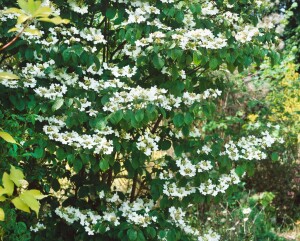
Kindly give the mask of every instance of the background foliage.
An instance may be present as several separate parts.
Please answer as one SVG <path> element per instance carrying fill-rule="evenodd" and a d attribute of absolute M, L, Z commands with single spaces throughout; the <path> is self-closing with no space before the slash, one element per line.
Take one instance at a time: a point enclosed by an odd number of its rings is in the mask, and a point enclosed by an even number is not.
<path fill-rule="evenodd" d="M 0 110 L 1 128 L 12 135 L 22 145 L 8 144 L 1 140 L 1 173 L 8 172 L 12 164 L 23 171 L 31 189 L 39 190 L 48 196 L 42 199 L 39 215 L 22 213 L 6 203 L 4 209 L 10 218 L 0 223 L 5 240 L 219 240 L 221 235 L 224 240 L 280 240 L 272 230 L 280 219 L 295 212 L 299 196 L 296 176 L 299 124 L 299 77 L 297 73 L 297 53 L 292 46 L 281 52 L 283 28 L 288 22 L 296 5 L 265 1 L 174 1 L 170 0 L 154 1 L 45 1 L 41 3 L 32 0 L 15 2 L 4 0 L 2 4 L 0 36 L 1 48 Z M 283 166 L 286 172 L 277 175 L 288 181 L 286 185 L 260 186 L 262 180 L 270 181 L 267 170 L 280 170 Z M 252 189 L 251 194 L 241 189 L 242 185 Z M 288 191 L 283 200 L 279 195 L 283 190 Z M 224 223 L 221 218 L 233 217 Z M 275 217 L 275 221 L 269 222 L 270 217 Z M 230 230 L 238 222 L 236 229 Z M 285 14 L 280 12 L 284 6 Z"/>

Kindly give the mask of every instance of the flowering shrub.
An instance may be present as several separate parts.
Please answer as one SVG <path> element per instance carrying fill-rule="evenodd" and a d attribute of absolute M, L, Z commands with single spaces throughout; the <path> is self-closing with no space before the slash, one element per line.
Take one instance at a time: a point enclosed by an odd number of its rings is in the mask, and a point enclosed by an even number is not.
<path fill-rule="evenodd" d="M 280 18 L 265 18 L 267 8 L 275 3 L 249 0 L 231 1 L 179 1 L 175 0 L 145 1 L 110 0 L 104 1 L 42 1 L 19 1 L 20 7 L 39 6 L 47 10 L 47 18 L 38 18 L 35 11 L 24 11 L 32 17 L 10 8 L 16 6 L 10 1 L 5 1 L 3 6 L 9 8 L 1 12 L 1 42 L 11 44 L 2 48 L 1 67 L 5 74 L 12 72 L 20 78 L 0 79 L 1 100 L 1 119 L 5 130 L 15 130 L 15 137 L 23 140 L 23 148 L 5 148 L 3 155 L 11 159 L 27 173 L 31 174 L 29 183 L 46 194 L 53 194 L 44 199 L 39 222 L 32 228 L 34 240 L 50 239 L 79 240 L 220 240 L 220 236 L 211 229 L 200 229 L 189 222 L 187 207 L 219 200 L 223 194 L 232 192 L 246 171 L 253 169 L 253 162 L 265 159 L 269 148 L 275 143 L 282 143 L 276 125 L 270 125 L 257 135 L 254 127 L 249 129 L 246 136 L 222 136 L 217 132 L 206 127 L 214 120 L 216 107 L 222 97 L 223 77 L 215 74 L 219 70 L 241 71 L 253 62 L 260 63 L 267 54 L 275 62 L 278 58 L 273 46 L 278 42 L 274 30 L 280 31 Z M 16 41 L 9 42 L 13 35 L 8 29 L 19 31 Z M 28 224 L 33 227 L 34 218 L 28 216 Z M 21 31 L 26 28 L 33 31 Z"/>

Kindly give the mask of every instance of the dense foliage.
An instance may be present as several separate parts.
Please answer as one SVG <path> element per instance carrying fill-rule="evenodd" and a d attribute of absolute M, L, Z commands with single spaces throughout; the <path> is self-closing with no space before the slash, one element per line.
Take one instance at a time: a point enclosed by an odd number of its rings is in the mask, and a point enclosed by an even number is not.
<path fill-rule="evenodd" d="M 0 110 L 1 128 L 10 133 L 22 146 L 1 143 L 1 171 L 8 171 L 11 164 L 23 170 L 30 189 L 40 190 L 44 195 L 38 220 L 34 214 L 20 214 L 27 228 L 22 234 L 36 240 L 220 240 L 220 235 L 214 232 L 209 225 L 198 225 L 194 222 L 195 210 L 208 204 L 220 202 L 223 196 L 229 197 L 237 188 L 243 176 L 254 171 L 255 163 L 268 158 L 278 159 L 276 150 L 283 144 L 280 125 L 266 122 L 260 123 L 245 121 L 241 115 L 227 116 L 227 90 L 231 88 L 228 78 L 230 72 L 242 71 L 253 64 L 259 65 L 268 57 L 274 65 L 280 59 L 277 50 L 286 17 L 282 14 L 272 12 L 279 2 L 249 0 L 185 1 L 169 0 L 129 1 L 125 0 L 67 1 L 58 0 L 46 1 L 20 0 L 16 2 L 4 0 L 2 6 L 0 35 L 1 49 Z M 4 240 L 27 240 L 11 234 L 11 225 L 2 225 Z M 4 207 L 6 213 L 15 211 Z"/>

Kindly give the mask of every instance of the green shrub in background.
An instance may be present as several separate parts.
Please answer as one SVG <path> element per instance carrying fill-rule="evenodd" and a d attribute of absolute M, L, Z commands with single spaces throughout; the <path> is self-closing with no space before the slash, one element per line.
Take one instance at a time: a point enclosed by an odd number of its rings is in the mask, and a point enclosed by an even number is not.
<path fill-rule="evenodd" d="M 267 15 L 276 7 L 275 3 L 256 1 L 178 1 L 172 0 L 150 1 L 73 1 L 44 1 L 22 0 L 15 3 L 3 0 L 3 6 L 9 8 L 1 12 L 1 66 L 3 75 L 13 71 L 20 79 L 6 78 L 0 80 L 0 118 L 4 129 L 12 132 L 17 140 L 22 140 L 22 148 L 1 146 L 1 158 L 23 169 L 29 183 L 29 188 L 41 190 L 49 196 L 42 200 L 39 220 L 33 215 L 22 216 L 22 220 L 32 231 L 31 240 L 129 240 L 133 241 L 154 240 L 220 240 L 220 236 L 208 225 L 203 227 L 189 222 L 194 212 L 189 210 L 190 204 L 203 206 L 221 201 L 223 196 L 229 197 L 235 190 L 245 172 L 253 173 L 256 162 L 266 159 L 274 146 L 283 142 L 276 124 L 263 124 L 259 126 L 239 126 L 243 121 L 242 116 L 222 116 L 215 112 L 226 107 L 226 96 L 222 96 L 222 90 L 229 88 L 226 82 L 226 73 L 244 70 L 254 62 L 260 64 L 268 55 L 275 64 L 279 59 L 275 46 L 279 43 L 275 30 L 279 32 L 284 16 L 278 15 L 272 17 L 272 28 Z M 7 170 L 7 163 L 0 163 L 1 170 Z M 244 132 L 236 134 L 240 127 Z M 248 232 L 236 237 L 248 236 Z"/>

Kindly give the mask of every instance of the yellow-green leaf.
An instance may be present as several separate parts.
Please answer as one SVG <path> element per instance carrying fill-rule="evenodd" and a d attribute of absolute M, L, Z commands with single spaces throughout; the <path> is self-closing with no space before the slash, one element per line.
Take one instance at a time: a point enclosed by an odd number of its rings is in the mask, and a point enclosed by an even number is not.
<path fill-rule="evenodd" d="M 5 193 L 10 196 L 13 194 L 14 188 L 14 184 L 10 179 L 10 177 L 8 173 L 4 172 L 2 179 L 3 186 L 5 190 Z"/>
<path fill-rule="evenodd" d="M 14 204 L 15 208 L 16 208 L 20 210 L 25 212 L 30 213 L 30 210 L 27 204 L 26 204 L 18 197 L 14 198 L 11 202 Z"/>
<path fill-rule="evenodd" d="M 56 24 L 56 25 L 61 24 L 67 24 L 71 21 L 67 19 L 63 19 L 57 16 L 58 17 L 48 18 L 41 18 L 37 19 L 40 21 L 49 22 Z"/>
<path fill-rule="evenodd" d="M 26 192 L 26 191 L 20 195 L 20 199 L 33 210 L 36 214 L 38 216 L 39 211 L 40 207 L 40 204 L 30 192 Z"/>
<path fill-rule="evenodd" d="M 37 29 L 25 29 L 24 32 L 31 33 L 29 34 L 40 36 L 41 34 L 41 32 Z"/>
<path fill-rule="evenodd" d="M 16 32 L 20 31 L 20 29 L 15 27 L 10 29 L 9 28 L 8 33 L 12 32 Z"/>
<path fill-rule="evenodd" d="M 6 132 L 0 131 L 0 137 L 2 138 L 7 142 L 15 144 L 18 144 L 15 140 L 10 134 Z"/>
<path fill-rule="evenodd" d="M 5 214 L 3 209 L 1 207 L 0 210 L 0 221 L 4 221 L 5 219 Z"/>
<path fill-rule="evenodd" d="M 10 179 L 14 182 L 17 187 L 19 187 L 21 185 L 20 181 L 24 179 L 24 175 L 22 171 L 18 169 L 17 169 L 13 166 L 11 166 L 10 173 Z"/>
<path fill-rule="evenodd" d="M 15 8 L 10 8 L 2 12 L 5 14 L 10 14 L 8 13 L 17 14 L 24 14 L 24 11 L 20 10 L 22 9 Z"/>
<path fill-rule="evenodd" d="M 27 1 L 23 0 L 18 0 L 18 4 L 23 11 L 25 11 L 25 12 L 30 14 L 29 6 Z"/>
<path fill-rule="evenodd" d="M 0 79 L 18 79 L 20 78 L 16 75 L 8 72 L 0 72 Z"/>
<path fill-rule="evenodd" d="M 22 14 L 18 16 L 17 23 L 18 25 L 23 23 L 29 19 L 30 17 L 30 16 L 23 14 Z"/>
<path fill-rule="evenodd" d="M 31 194 L 35 199 L 40 200 L 46 197 L 47 197 L 47 195 L 43 195 L 40 191 L 35 189 L 30 189 L 32 190 L 28 190 L 23 193 L 27 192 Z"/>
<path fill-rule="evenodd" d="M 2 196 L 0 196 L 0 202 L 2 202 L 6 200 L 6 197 Z"/>
<path fill-rule="evenodd" d="M 43 6 L 45 7 L 41 7 L 38 9 L 37 10 L 34 14 L 33 17 L 42 17 L 46 18 L 50 15 L 51 15 L 53 11 L 52 10 L 50 7 L 47 7 Z"/>
<path fill-rule="evenodd" d="M 34 14 L 39 7 L 40 7 L 41 3 L 41 1 L 28 0 L 28 9 L 31 15 L 35 15 Z"/>
<path fill-rule="evenodd" d="M 3 196 L 1 195 L 6 194 L 6 189 L 4 189 L 4 188 L 0 186 L 0 196 Z"/>

